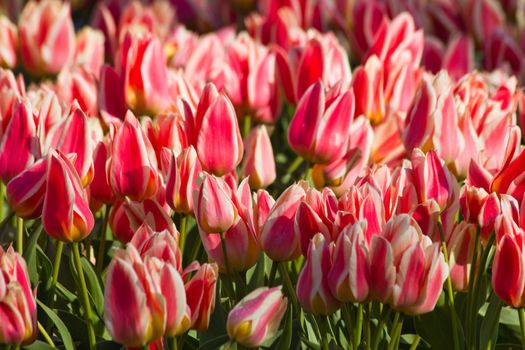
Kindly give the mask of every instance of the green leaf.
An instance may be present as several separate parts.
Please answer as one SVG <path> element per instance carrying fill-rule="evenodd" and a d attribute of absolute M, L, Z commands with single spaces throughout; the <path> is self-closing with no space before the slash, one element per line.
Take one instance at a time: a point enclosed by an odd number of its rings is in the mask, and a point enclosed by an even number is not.
<path fill-rule="evenodd" d="M 494 349 L 494 347 L 497 341 L 499 324 L 500 314 L 503 304 L 494 292 L 490 298 L 487 310 L 484 317 L 481 325 L 480 336 L 480 349 L 486 349 L 490 342 L 491 345 L 490 348 Z"/>
<path fill-rule="evenodd" d="M 205 332 L 199 332 L 199 349 L 216 349 L 223 344 L 228 340 L 228 336 L 226 332 L 226 328 L 227 314 L 223 308 L 220 302 L 217 301 L 215 309 L 210 318 L 209 329 Z M 216 295 L 216 300 L 220 301 L 220 291 L 222 284 L 220 280 L 217 282 Z"/>
<path fill-rule="evenodd" d="M 66 350 L 73 350 L 75 349 L 71 335 L 68 329 L 64 323 L 61 319 L 53 310 L 48 307 L 43 303 L 37 299 L 38 304 L 41 308 L 51 320 L 56 327 L 61 337 L 63 343 Z"/>
<path fill-rule="evenodd" d="M 265 255 L 261 253 L 261 256 L 255 266 L 255 267 L 247 271 L 247 279 L 249 280 L 248 289 L 247 293 L 252 291 L 259 287 L 264 285 L 265 269 Z"/>
<path fill-rule="evenodd" d="M 414 323 L 417 333 L 434 349 L 453 349 L 454 347 L 452 333 L 451 320 L 449 314 L 447 305 L 443 305 L 435 308 L 432 312 L 418 316 L 414 318 Z"/>
<path fill-rule="evenodd" d="M 36 245 L 37 259 L 37 264 L 39 268 L 39 278 L 41 281 L 45 281 L 46 285 L 43 287 L 47 290 L 49 289 L 51 282 L 53 266 L 52 263 L 40 246 Z"/>
<path fill-rule="evenodd" d="M 88 289 L 89 295 L 91 301 L 94 306 L 94 310 L 98 316 L 101 321 L 104 310 L 104 297 L 103 292 L 101 286 L 101 282 L 97 274 L 94 269 L 93 265 L 84 257 L 82 257 L 81 261 Z"/>
<path fill-rule="evenodd" d="M 51 350 L 56 349 L 47 343 L 39 340 L 36 340 L 35 342 L 29 345 L 23 347 L 23 349 L 32 350 Z"/>
<path fill-rule="evenodd" d="M 200 350 L 213 350 L 217 349 L 224 344 L 229 341 L 229 337 L 225 334 L 209 339 L 205 342 L 200 344 L 199 349 Z"/>
<path fill-rule="evenodd" d="M 292 309 L 291 305 L 289 305 L 286 314 L 286 318 L 284 328 L 277 347 L 275 348 L 278 350 L 287 350 L 291 348 L 292 332 Z"/>
<path fill-rule="evenodd" d="M 23 256 L 27 263 L 29 277 L 32 284 L 34 285 L 38 284 L 39 278 L 38 273 L 38 269 L 36 249 L 38 240 L 40 236 L 41 230 L 37 228 L 37 232 L 30 237 L 26 245 L 25 252 L 24 250 Z"/>

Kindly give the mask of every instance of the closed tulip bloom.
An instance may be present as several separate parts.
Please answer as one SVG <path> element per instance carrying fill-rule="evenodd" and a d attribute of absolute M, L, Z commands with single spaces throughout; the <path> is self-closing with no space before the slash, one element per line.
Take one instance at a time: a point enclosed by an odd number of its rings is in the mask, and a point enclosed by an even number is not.
<path fill-rule="evenodd" d="M 6 197 L 9 205 L 16 215 L 25 219 L 33 219 L 39 217 L 42 212 L 44 197 L 46 190 L 47 163 L 47 158 L 43 158 L 36 162 L 30 167 L 11 180 L 6 187 Z"/>
<path fill-rule="evenodd" d="M 190 214 L 194 211 L 193 192 L 198 190 L 197 181 L 197 176 L 201 170 L 201 166 L 194 148 L 191 146 L 182 151 L 182 153 L 176 157 L 174 153 L 170 151 L 170 160 L 166 186 L 166 200 L 173 210 L 178 213 Z"/>
<path fill-rule="evenodd" d="M 265 287 L 261 287 L 253 291 L 243 298 L 229 313 L 226 326 L 229 337 L 240 344 L 247 347 L 258 347 L 266 340 L 275 336 L 285 312 L 287 308 L 288 303 L 279 286 L 271 288 Z"/>
<path fill-rule="evenodd" d="M 235 222 L 237 218 L 237 211 L 231 199 L 231 191 L 223 179 L 214 176 L 206 173 L 202 173 L 202 178 L 198 180 L 200 183 L 198 191 L 194 191 L 195 216 L 200 229 L 208 233 L 219 233 L 227 231 Z"/>
<path fill-rule="evenodd" d="M 249 176 L 250 187 L 256 189 L 264 188 L 273 183 L 276 177 L 275 163 L 272 145 L 266 127 L 264 125 L 253 128 L 246 140 L 245 155 L 241 173 L 243 177 Z"/>
<path fill-rule="evenodd" d="M 261 231 L 260 240 L 264 252 L 274 261 L 287 261 L 296 259 L 301 254 L 299 238 L 294 229 L 296 213 L 301 202 L 306 196 L 307 185 L 304 181 L 289 187 L 281 194 L 272 208 Z"/>
<path fill-rule="evenodd" d="M 26 263 L 23 258 L 10 247 L 6 251 L 0 246 L 0 273 L 2 277 L 0 280 L 0 321 L 2 325 L 0 328 L 0 344 L 18 345 L 31 343 L 36 339 L 37 333 L 37 306 L 35 296 L 30 284 Z"/>
<path fill-rule="evenodd" d="M 191 320 L 191 328 L 200 331 L 204 331 L 208 328 L 211 315 L 215 308 L 216 285 L 218 277 L 218 268 L 216 264 L 212 263 L 213 264 L 204 264 L 200 266 L 194 276 L 185 284 L 187 304 L 190 310 Z"/>
<path fill-rule="evenodd" d="M 16 108 L 4 133 L 0 142 L 0 176 L 5 185 L 14 177 L 18 175 L 24 170 L 34 163 L 34 161 L 40 157 L 40 144 L 38 140 L 34 115 L 31 106 L 28 102 L 21 102 Z"/>
<path fill-rule="evenodd" d="M 335 298 L 330 290 L 328 282 L 328 275 L 332 265 L 332 250 L 322 234 L 318 233 L 312 239 L 309 248 L 306 262 L 301 271 L 297 283 L 297 292 L 298 300 L 306 311 L 318 315 L 329 315 L 335 312 L 342 304 Z"/>
<path fill-rule="evenodd" d="M 476 226 L 473 224 L 465 222 L 460 222 L 452 231 L 447 243 L 447 247 L 449 259 L 449 269 L 453 288 L 457 291 L 468 291 L 470 280 L 471 269 L 478 269 L 477 262 L 473 267 L 472 263 L 476 242 Z"/>
<path fill-rule="evenodd" d="M 124 122 L 117 131 L 113 140 L 112 145 L 111 159 L 109 165 L 109 172 L 108 176 L 110 184 L 113 190 L 118 196 L 123 197 L 127 196 L 134 201 L 141 201 L 154 196 L 157 190 L 157 179 L 158 175 L 157 160 L 152 145 L 141 128 L 139 123 L 135 116 L 129 111 Z"/>
<path fill-rule="evenodd" d="M 113 204 L 110 211 L 109 216 L 108 223 L 111 230 L 114 235 L 120 242 L 125 243 L 130 242 L 134 236 L 135 230 L 131 226 L 130 221 L 126 213 L 125 206 L 125 202 L 117 200 Z"/>
<path fill-rule="evenodd" d="M 47 233 L 55 239 L 67 242 L 77 242 L 82 240 L 92 231 L 94 224 L 94 218 L 90 209 L 86 191 L 82 187 L 80 178 L 73 165 L 69 159 L 62 154 L 55 151 L 51 151 L 48 156 L 47 175 L 47 183 L 42 212 L 42 224 Z"/>
<path fill-rule="evenodd" d="M 243 145 L 236 114 L 233 106 L 227 96 L 218 93 L 214 85 L 209 84 L 204 89 L 195 116 L 194 145 L 202 165 L 203 169 L 218 176 L 224 175 L 235 169 L 242 159 L 243 151 Z"/>
<path fill-rule="evenodd" d="M 15 68 L 17 61 L 18 35 L 17 28 L 6 16 L 2 15 L 0 18 L 0 47 L 1 45 L 0 54 L 0 67 L 9 68 Z"/>
<path fill-rule="evenodd" d="M 253 195 L 254 199 L 254 222 L 256 231 L 258 237 L 266 220 L 268 215 L 272 208 L 275 203 L 275 199 L 265 190 L 259 190 Z"/>
<path fill-rule="evenodd" d="M 69 105 L 75 101 L 88 116 L 95 117 L 97 116 L 98 108 L 98 103 L 97 99 L 98 91 L 98 81 L 95 74 L 83 66 L 75 66 L 71 68 L 66 68 L 61 71 L 57 78 L 57 82 L 55 86 L 55 90 L 60 100 Z"/>
<path fill-rule="evenodd" d="M 18 24 L 21 54 L 24 66 L 31 75 L 39 76 L 51 74 L 56 74 L 71 60 L 74 50 L 75 42 L 74 27 L 70 12 L 70 4 L 55 0 L 40 1 L 42 2 L 31 1 L 26 5 L 20 15 Z"/>
<path fill-rule="evenodd" d="M 75 49 L 73 60 L 75 64 L 84 67 L 98 78 L 102 67 L 104 63 L 104 59 L 105 55 L 104 50 L 105 39 L 102 31 L 86 26 L 77 33 Z"/>
<path fill-rule="evenodd" d="M 159 259 L 161 261 L 169 264 L 175 267 L 177 271 L 181 272 L 182 258 L 176 237 L 173 236 L 173 234 L 166 230 L 159 232 L 154 232 L 147 224 L 143 224 L 136 230 L 134 235 L 130 242 L 131 244 L 135 246 L 140 255 L 143 259 L 147 257 Z"/>
<path fill-rule="evenodd" d="M 105 142 L 102 141 L 97 144 L 93 153 L 93 160 L 94 172 L 93 179 L 89 187 L 90 197 L 91 201 L 97 201 L 106 204 L 112 204 L 115 200 L 115 195 L 112 190 L 108 181 L 107 172 L 107 167 L 106 167 L 109 156 L 109 145 Z"/>
<path fill-rule="evenodd" d="M 350 132 L 350 127 L 354 114 L 354 95 L 352 90 L 343 92 L 334 97 L 326 96 L 322 82 L 318 81 L 307 90 L 299 102 L 293 118 L 289 126 L 288 139 L 290 146 L 296 153 L 308 161 L 316 163 L 331 163 L 343 157 L 348 145 Z"/>
<path fill-rule="evenodd" d="M 107 329 L 114 340 L 127 346 L 141 347 L 162 336 L 164 332 L 166 323 L 166 310 L 165 299 L 162 295 L 160 290 L 134 246 L 129 244 L 125 250 L 118 250 L 108 268 L 106 283 L 104 294 L 105 306 L 104 318 Z"/>
<path fill-rule="evenodd" d="M 339 235 L 334 247 L 333 260 L 333 264 L 328 275 L 328 284 L 333 295 L 341 302 L 363 302 L 368 298 L 369 292 L 369 279 L 370 271 L 368 253 L 368 249 L 366 245 L 365 235 L 362 223 L 358 223 L 346 227 Z"/>
<path fill-rule="evenodd" d="M 352 84 L 355 95 L 355 100 L 356 108 L 355 112 L 356 116 L 365 116 L 373 124 L 379 124 L 385 119 L 386 111 L 383 83 L 384 78 L 383 65 L 379 60 L 377 56 L 373 55 L 367 59 L 365 63 L 356 69 L 353 76 Z"/>

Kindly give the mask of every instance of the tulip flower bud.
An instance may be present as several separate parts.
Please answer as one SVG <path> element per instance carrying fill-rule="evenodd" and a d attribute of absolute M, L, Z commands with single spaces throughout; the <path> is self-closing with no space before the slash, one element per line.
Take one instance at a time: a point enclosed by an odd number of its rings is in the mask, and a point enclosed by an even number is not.
<path fill-rule="evenodd" d="M 363 302 L 368 298 L 369 290 L 369 280 L 370 270 L 368 256 L 368 250 L 366 243 L 364 229 L 367 226 L 357 222 L 356 224 L 346 227 L 339 235 L 334 247 L 333 264 L 328 275 L 328 283 L 333 295 L 341 302 Z"/>
<path fill-rule="evenodd" d="M 108 330 L 114 340 L 127 346 L 141 347 L 156 339 L 161 337 L 164 333 L 166 321 L 166 310 L 165 299 L 162 295 L 159 286 L 155 283 L 146 265 L 133 245 L 128 245 L 125 250 L 118 250 L 108 268 L 106 284 L 104 293 L 105 307 L 105 323 Z"/>
<path fill-rule="evenodd" d="M 281 292 L 281 286 L 271 288 L 265 287 L 261 287 L 253 291 L 243 298 L 229 313 L 226 326 L 229 337 L 240 344 L 247 347 L 258 347 L 266 340 L 271 338 L 276 335 L 277 330 L 287 308 L 287 300 Z"/>
<path fill-rule="evenodd" d="M 354 115 L 354 95 L 352 90 L 341 93 L 331 100 L 325 93 L 322 82 L 317 82 L 308 89 L 300 100 L 289 127 L 288 140 L 291 148 L 299 155 L 310 162 L 319 163 L 331 163 L 343 157 L 348 147 L 350 126 Z"/>
<path fill-rule="evenodd" d="M 94 218 L 92 213 L 89 208 L 89 204 L 86 192 L 82 187 L 80 179 L 71 161 L 62 154 L 53 150 L 48 154 L 47 175 L 47 183 L 42 212 L 42 224 L 46 232 L 55 239 L 67 242 L 77 242 L 82 240 L 92 231 L 94 224 Z"/>
<path fill-rule="evenodd" d="M 306 262 L 301 271 L 297 283 L 297 294 L 299 301 L 305 310 L 316 315 L 329 315 L 336 311 L 341 305 L 339 301 L 333 296 L 330 290 L 328 282 L 328 275 L 332 265 L 331 248 L 321 233 L 317 233 L 312 239 L 309 248 Z"/>
<path fill-rule="evenodd" d="M 14 177 L 33 164 L 34 161 L 40 157 L 40 146 L 37 135 L 35 121 L 32 108 L 29 102 L 21 102 L 16 108 L 4 133 L 0 142 L 0 176 L 5 185 Z"/>
<path fill-rule="evenodd" d="M 268 215 L 272 208 L 275 203 L 275 199 L 265 190 L 259 190 L 253 195 L 254 199 L 254 222 L 256 231 L 258 237 L 266 220 Z"/>
<path fill-rule="evenodd" d="M 177 158 L 170 150 L 171 156 L 169 165 L 169 169 L 166 186 L 166 199 L 168 203 L 175 212 L 180 213 L 188 214 L 192 213 L 194 209 L 193 192 L 198 190 L 197 183 L 197 176 L 202 169 L 195 150 L 192 146 L 188 146 Z"/>
<path fill-rule="evenodd" d="M 37 333 L 37 307 L 35 293 L 31 288 L 26 263 L 23 258 L 10 247 L 6 251 L 0 246 L 0 273 L 3 277 L 0 281 L 0 321 L 2 325 L 0 328 L 0 344 L 18 345 L 31 343 L 36 339 Z"/>
<path fill-rule="evenodd" d="M 213 264 L 204 264 L 199 267 L 196 273 L 185 286 L 187 304 L 190 310 L 191 318 L 191 328 L 200 331 L 204 331 L 208 328 L 211 314 L 213 313 L 215 306 L 216 284 L 218 277 L 218 268 L 216 264 L 212 263 Z"/>
<path fill-rule="evenodd" d="M 296 259 L 300 254 L 300 249 L 299 238 L 296 233 L 294 228 L 296 212 L 301 202 L 306 196 L 307 185 L 304 181 L 289 187 L 279 197 L 268 215 L 265 223 L 261 230 L 260 239 L 261 245 L 265 253 L 274 261 L 287 261 Z"/>
<path fill-rule="evenodd" d="M 55 0 L 47 0 L 39 2 L 30 1 L 24 8 L 20 15 L 18 24 L 21 54 L 26 69 L 30 74 L 40 76 L 50 74 L 57 74 L 69 61 L 72 57 L 75 43 L 74 27 L 70 12 L 70 4 Z"/>
<path fill-rule="evenodd" d="M 247 137 L 245 151 L 246 152 L 241 173 L 243 177 L 250 176 L 249 181 L 250 187 L 255 189 L 264 188 L 270 185 L 274 181 L 276 177 L 274 156 L 271 142 L 266 127 L 263 125 L 253 129 Z"/>
<path fill-rule="evenodd" d="M 134 201 L 143 201 L 144 199 L 153 197 L 157 190 L 157 160 L 152 145 L 141 128 L 139 122 L 131 112 L 127 112 L 125 121 L 119 128 L 116 133 L 112 143 L 112 150 L 108 176 L 110 185 L 115 193 L 121 197 L 127 196 Z"/>
<path fill-rule="evenodd" d="M 243 145 L 236 114 L 232 104 L 227 96 L 218 93 L 214 85 L 209 84 L 205 87 L 200 100 L 195 117 L 194 144 L 203 169 L 218 176 L 224 175 L 235 169 L 242 159 L 243 151 Z"/>
<path fill-rule="evenodd" d="M 17 59 L 18 36 L 17 27 L 5 16 L 3 14 L 0 18 L 0 46 L 3 48 L 0 52 L 0 67 L 8 68 L 12 69 L 16 67 Z"/>
<path fill-rule="evenodd" d="M 476 226 L 473 224 L 465 222 L 460 222 L 453 230 L 447 243 L 447 248 L 448 252 L 450 276 L 454 290 L 459 291 L 468 291 L 470 280 L 471 269 L 478 269 L 477 262 L 473 267 L 472 263 L 476 241 Z"/>
<path fill-rule="evenodd" d="M 46 187 L 47 157 L 37 161 L 30 167 L 11 180 L 6 187 L 6 195 L 9 205 L 17 216 L 26 219 L 33 219 L 38 217 L 42 214 L 42 209 Z"/>
<path fill-rule="evenodd" d="M 206 173 L 201 173 L 203 177 L 198 180 L 200 182 L 199 186 L 199 190 L 194 192 L 195 216 L 200 229 L 207 233 L 219 233 L 227 231 L 236 221 L 237 217 L 237 211 L 231 199 L 230 190 L 227 184 L 222 179 Z"/>

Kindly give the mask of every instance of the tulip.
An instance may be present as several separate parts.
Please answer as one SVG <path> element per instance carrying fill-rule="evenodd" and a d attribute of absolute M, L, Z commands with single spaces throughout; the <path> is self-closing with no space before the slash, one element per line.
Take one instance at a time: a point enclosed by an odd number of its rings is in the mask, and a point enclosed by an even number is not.
<path fill-rule="evenodd" d="M 148 34 L 141 37 L 130 38 L 131 44 L 125 57 L 124 78 L 124 96 L 128 107 L 138 114 L 147 114 L 154 115 L 162 111 L 168 107 L 170 103 L 168 93 L 167 74 L 167 69 L 166 62 L 159 39 L 154 36 Z"/>
<path fill-rule="evenodd" d="M 11 180 L 6 187 L 6 198 L 10 206 L 16 215 L 24 219 L 33 219 L 41 216 L 46 187 L 47 165 L 48 167 L 47 157 L 37 161 L 30 167 Z"/>
<path fill-rule="evenodd" d="M 258 347 L 266 340 L 272 338 L 276 334 L 287 307 L 288 302 L 281 291 L 281 286 L 271 288 L 265 287 L 261 287 L 253 291 L 247 295 L 232 309 L 228 315 L 226 328 L 229 336 L 231 339 L 246 347 Z"/>
<path fill-rule="evenodd" d="M 309 248 L 306 262 L 301 271 L 297 283 L 297 292 L 298 300 L 306 311 L 318 315 L 329 315 L 335 312 L 341 305 L 339 301 L 333 296 L 330 290 L 328 282 L 328 275 L 332 265 L 331 248 L 321 233 L 317 233 L 312 239 Z"/>
<path fill-rule="evenodd" d="M 141 225 L 145 224 L 150 227 L 153 231 L 160 232 L 166 230 L 174 237 L 178 240 L 179 236 L 179 233 L 169 214 L 169 207 L 163 206 L 156 200 L 152 199 L 147 199 L 142 202 L 125 201 L 123 205 L 123 209 L 129 223 L 129 227 L 134 231 L 138 230 Z M 126 221 L 121 219 L 123 225 Z"/>
<path fill-rule="evenodd" d="M 260 239 L 261 245 L 265 253 L 274 261 L 287 261 L 296 259 L 300 254 L 300 249 L 299 238 L 294 230 L 295 216 L 301 201 L 305 198 L 306 194 L 307 184 L 303 182 L 292 185 L 281 194 L 272 208 L 261 230 Z"/>
<path fill-rule="evenodd" d="M 476 241 L 476 225 L 465 222 L 460 222 L 453 230 L 447 242 L 448 260 L 450 273 L 453 289 L 457 291 L 468 291 L 470 280 L 471 269 L 478 269 L 477 262 L 472 266 L 472 263 Z"/>
<path fill-rule="evenodd" d="M 100 72 L 104 62 L 105 53 L 104 42 L 105 40 L 103 32 L 89 27 L 85 27 L 79 31 L 76 38 L 76 45 L 73 60 L 76 65 L 82 66 L 96 77 L 99 78 Z"/>
<path fill-rule="evenodd" d="M 47 174 L 47 183 L 42 212 L 42 224 L 47 233 L 55 239 L 67 242 L 77 242 L 82 240 L 92 231 L 94 224 L 94 217 L 90 210 L 86 192 L 82 187 L 80 178 L 71 161 L 62 154 L 52 150 L 48 155 Z"/>
<path fill-rule="evenodd" d="M 289 127 L 288 140 L 291 148 L 299 155 L 310 162 L 319 163 L 330 163 L 343 157 L 349 143 L 349 131 L 354 112 L 354 96 L 352 91 L 347 91 L 330 100 L 325 94 L 322 82 L 317 82 L 306 91 L 300 101 Z"/>
<path fill-rule="evenodd" d="M 7 184 L 11 179 L 19 174 L 34 163 L 34 161 L 40 157 L 40 146 L 37 135 L 37 126 L 36 126 L 32 108 L 28 102 L 22 102 L 17 106 L 0 142 L 0 176 L 3 182 Z"/>
<path fill-rule="evenodd" d="M 58 74 L 55 90 L 59 98 L 65 103 L 70 104 L 76 101 L 82 110 L 89 116 L 96 116 L 98 111 L 98 103 L 97 99 L 98 91 L 98 83 L 95 74 L 82 66 L 78 66 L 70 69 L 64 69 Z"/>
<path fill-rule="evenodd" d="M 126 115 L 127 108 L 124 96 L 123 86 L 123 82 L 115 69 L 106 64 L 102 66 L 100 74 L 100 85 L 98 97 L 98 103 L 101 117 L 105 124 L 108 125 L 114 124 L 119 125 Z"/>
<path fill-rule="evenodd" d="M 96 146 L 93 153 L 93 157 L 94 175 L 91 184 L 89 185 L 90 199 L 106 204 L 112 204 L 115 200 L 115 196 L 108 181 L 106 165 L 109 157 L 109 147 L 106 142 L 101 141 Z"/>
<path fill-rule="evenodd" d="M 6 17 L 3 14 L 0 18 L 0 45 L 2 48 L 0 51 L 0 67 L 8 68 L 12 69 L 15 68 L 17 61 L 17 56 L 18 38 L 17 27 Z"/>
<path fill-rule="evenodd" d="M 224 95 L 218 93 L 214 85 L 209 84 L 204 89 L 199 103 L 195 117 L 194 144 L 203 169 L 218 176 L 224 175 L 235 169 L 242 159 L 243 149 L 242 141 L 235 111 L 229 99 Z"/>
<path fill-rule="evenodd" d="M 111 157 L 108 176 L 111 187 L 116 194 L 121 197 L 127 196 L 134 201 L 141 201 L 154 196 L 157 190 L 157 160 L 152 146 L 141 128 L 139 123 L 135 116 L 129 111 L 124 122 L 117 131 L 113 139 Z"/>
<path fill-rule="evenodd" d="M 169 231 L 153 232 L 151 228 L 147 225 L 143 223 L 136 231 L 130 243 L 135 246 L 141 257 L 145 259 L 146 257 L 155 258 L 174 267 L 177 271 L 181 271 L 182 259 L 180 250 L 176 238 Z"/>
<path fill-rule="evenodd" d="M 272 208 L 275 203 L 275 199 L 265 190 L 259 190 L 253 195 L 254 199 L 254 222 L 256 231 L 258 237 L 266 220 L 268 215 Z"/>
<path fill-rule="evenodd" d="M 31 288 L 26 263 L 23 258 L 10 247 L 6 251 L 0 246 L 0 272 L 2 276 L 0 280 L 0 321 L 2 325 L 0 328 L 0 343 L 12 345 L 28 344 L 33 342 L 36 338 L 37 334 L 37 305 L 34 291 Z"/>
<path fill-rule="evenodd" d="M 368 119 L 374 124 L 382 122 L 386 115 L 386 111 L 383 87 L 383 67 L 377 56 L 371 56 L 366 61 L 364 65 L 360 66 L 355 70 L 352 84 L 355 95 L 355 115 L 358 116 L 364 115 Z"/>
<path fill-rule="evenodd" d="M 105 306 L 104 318 L 107 329 L 114 340 L 127 346 L 141 347 L 160 337 L 164 334 L 166 322 L 166 310 L 165 299 L 162 295 L 159 287 L 155 282 L 148 268 L 133 245 L 128 245 L 125 250 L 118 250 L 108 268 L 104 294 Z"/>
<path fill-rule="evenodd" d="M 15 76 L 13 71 L 0 68 L 0 112 L 1 130 L 5 131 L 13 114 L 14 109 L 18 106 L 21 98 L 26 95 L 24 81 L 21 75 Z"/>
<path fill-rule="evenodd" d="M 236 222 L 237 216 L 237 211 L 231 199 L 229 187 L 223 180 L 207 173 L 202 173 L 203 175 L 199 180 L 199 190 L 194 192 L 195 216 L 200 229 L 207 233 L 219 233 L 227 231 Z"/>
<path fill-rule="evenodd" d="M 57 74 L 71 59 L 74 51 L 75 39 L 73 22 L 70 13 L 70 4 L 55 0 L 46 0 L 40 2 L 30 1 L 24 8 L 20 15 L 18 24 L 21 55 L 25 67 L 30 74 L 37 76 Z"/>
<path fill-rule="evenodd" d="M 251 188 L 257 189 L 264 188 L 273 183 L 276 177 L 275 163 L 272 145 L 266 127 L 264 126 L 259 126 L 259 127 L 252 129 L 246 140 L 245 152 L 246 152 L 241 173 L 243 177 L 249 176 L 249 183 Z"/>
<path fill-rule="evenodd" d="M 211 314 L 213 313 L 215 306 L 215 293 L 218 276 L 218 268 L 216 264 L 212 263 L 213 264 L 204 264 L 200 266 L 194 276 L 185 285 L 187 304 L 190 310 L 191 320 L 191 328 L 200 331 L 205 331 L 209 325 Z"/>
<path fill-rule="evenodd" d="M 135 230 L 131 226 L 130 221 L 126 213 L 125 206 L 125 202 L 117 200 L 112 206 L 109 215 L 108 223 L 111 230 L 114 235 L 120 242 L 125 243 L 130 242 L 134 236 Z"/>
<path fill-rule="evenodd" d="M 369 278 L 370 270 L 368 256 L 368 249 L 366 245 L 365 234 L 363 228 L 364 224 L 358 223 L 346 227 L 339 235 L 334 247 L 333 260 L 333 264 L 328 275 L 328 284 L 333 295 L 341 302 L 363 302 L 368 298 L 369 290 Z"/>
<path fill-rule="evenodd" d="M 190 146 L 183 151 L 177 158 L 174 153 L 170 151 L 171 155 L 166 185 L 166 199 L 168 203 L 175 212 L 180 213 L 188 214 L 192 213 L 194 209 L 193 192 L 198 190 L 197 181 L 197 176 L 201 170 L 201 166 L 194 148 Z"/>

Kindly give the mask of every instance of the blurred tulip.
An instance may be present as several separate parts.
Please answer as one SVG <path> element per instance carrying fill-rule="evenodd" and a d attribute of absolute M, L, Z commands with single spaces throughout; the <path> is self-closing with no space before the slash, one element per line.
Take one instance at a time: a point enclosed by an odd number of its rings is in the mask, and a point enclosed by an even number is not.
<path fill-rule="evenodd" d="M 293 118 L 289 125 L 288 138 L 289 145 L 296 153 L 308 161 L 316 163 L 330 163 L 343 157 L 349 142 L 349 131 L 354 112 L 354 97 L 352 89 L 334 97 L 325 94 L 322 82 L 315 82 L 304 94 L 299 102 Z"/>
<path fill-rule="evenodd" d="M 312 239 L 309 248 L 306 262 L 301 271 L 297 283 L 297 294 L 299 301 L 305 310 L 316 315 L 329 315 L 335 312 L 341 305 L 339 301 L 333 296 L 330 290 L 328 280 L 328 275 L 332 265 L 332 249 L 326 241 L 322 234 L 318 233 Z"/>
<path fill-rule="evenodd" d="M 20 15 L 18 25 L 20 42 L 21 54 L 24 66 L 29 73 L 36 76 L 51 75 L 57 74 L 72 58 L 74 51 L 75 42 L 74 27 L 70 12 L 70 4 L 55 0 L 46 0 L 39 2 L 31 1 L 27 3 Z"/>
<path fill-rule="evenodd" d="M 123 119 L 125 119 L 127 108 L 124 93 L 124 84 L 119 75 L 115 69 L 106 64 L 101 67 L 98 100 L 100 115 L 105 124 L 108 125 L 114 124 L 119 125 Z"/>
<path fill-rule="evenodd" d="M 59 73 L 55 87 L 56 94 L 64 103 L 71 104 L 76 100 L 82 111 L 83 111 L 89 116 L 93 117 L 97 115 L 98 111 L 98 103 L 97 99 L 98 91 L 98 82 L 95 75 L 90 71 L 81 65 L 80 67 L 66 68 Z"/>
<path fill-rule="evenodd" d="M 251 131 L 246 140 L 245 151 L 246 152 L 241 173 L 243 177 L 249 176 L 250 187 L 254 189 L 264 188 L 273 183 L 276 177 L 275 163 L 272 145 L 267 130 L 266 126 L 258 126 Z"/>
<path fill-rule="evenodd" d="M 127 346 L 141 347 L 162 336 L 164 332 L 166 323 L 166 308 L 165 299 L 161 293 L 161 288 L 156 284 L 147 266 L 141 258 L 133 245 L 128 245 L 125 250 L 118 250 L 108 268 L 104 295 L 105 303 L 105 312 L 104 316 L 106 327 L 114 340 Z"/>
<path fill-rule="evenodd" d="M 112 142 L 112 148 L 111 157 L 109 164 L 108 178 L 113 191 L 120 197 L 128 196 L 132 201 L 141 201 L 154 196 L 157 190 L 158 173 L 157 164 L 157 160 L 152 146 L 141 127 L 135 116 L 129 111 L 124 122 L 117 131 Z"/>
<path fill-rule="evenodd" d="M 218 176 L 221 176 L 235 169 L 242 159 L 243 151 L 243 146 L 239 128 L 235 111 L 229 99 L 224 95 L 218 93 L 214 85 L 208 84 L 203 91 L 195 116 L 194 145 L 202 165 L 203 169 Z"/>
<path fill-rule="evenodd" d="M 333 295 L 341 302 L 363 302 L 368 298 L 369 290 L 370 269 L 368 255 L 368 250 L 365 239 L 365 235 L 362 223 L 357 223 L 347 227 L 340 233 L 334 247 L 333 258 L 333 263 L 328 274 L 328 284 Z"/>
<path fill-rule="evenodd" d="M 382 122 L 386 115 L 386 109 L 383 88 L 383 67 L 377 56 L 370 56 L 363 65 L 357 67 L 354 73 L 352 85 L 355 96 L 355 112 L 356 116 L 364 115 L 367 118 L 374 124 Z"/>
<path fill-rule="evenodd" d="M 275 287 L 271 288 L 265 287 L 260 287 L 247 295 L 229 312 L 226 326 L 229 337 L 240 344 L 247 347 L 259 347 L 265 340 L 270 339 L 276 335 L 280 323 L 286 311 L 288 302 L 281 291 L 281 287 Z"/>
<path fill-rule="evenodd" d="M 30 167 L 11 180 L 6 187 L 6 195 L 7 201 L 15 214 L 20 217 L 26 219 L 33 219 L 41 216 L 47 182 L 47 171 L 48 163 L 47 157 L 37 161 Z"/>
<path fill-rule="evenodd" d="M 3 14 L 0 18 L 0 45 L 2 48 L 0 51 L 0 67 L 14 69 L 17 63 L 18 35 L 17 27 L 6 17 Z"/>
<path fill-rule="evenodd" d="M 474 67 L 474 45 L 471 39 L 466 36 L 457 36 L 451 40 L 443 57 L 443 68 L 447 70 L 449 75 L 455 80 L 458 80 L 466 74 L 472 71 Z"/>
<path fill-rule="evenodd" d="M 0 246 L 0 273 L 2 277 L 0 280 L 0 321 L 2 325 L 0 328 L 0 343 L 11 345 L 30 344 L 36 339 L 38 331 L 37 324 L 37 307 L 35 293 L 31 288 L 27 267 L 25 260 L 10 246 L 6 251 Z"/>
<path fill-rule="evenodd" d="M 89 27 L 85 27 L 79 31 L 76 38 L 76 45 L 73 60 L 76 65 L 83 67 L 97 78 L 99 78 L 101 69 L 104 63 L 105 54 L 104 49 L 105 38 L 103 32 Z"/>
<path fill-rule="evenodd" d="M 6 185 L 11 179 L 19 174 L 34 163 L 40 156 L 40 145 L 38 139 L 36 126 L 32 108 L 27 101 L 19 104 L 14 111 L 14 113 L 0 141 L 0 177 Z"/>
<path fill-rule="evenodd" d="M 55 239 L 67 242 L 77 242 L 82 240 L 91 233 L 94 225 L 94 218 L 92 213 L 89 208 L 89 204 L 85 190 L 82 186 L 80 178 L 71 161 L 62 154 L 55 151 L 51 151 L 48 156 L 47 173 L 47 183 L 42 212 L 42 224 L 46 232 Z"/>
<path fill-rule="evenodd" d="M 199 189 L 197 182 L 197 176 L 202 169 L 195 150 L 192 145 L 189 147 L 183 150 L 181 154 L 176 157 L 170 150 L 171 156 L 169 167 L 169 171 L 167 176 L 166 191 L 167 202 L 175 212 L 187 214 L 193 213 L 194 209 L 193 193 Z"/>
<path fill-rule="evenodd" d="M 212 263 L 213 264 L 202 264 L 200 266 L 195 274 L 185 285 L 187 304 L 190 310 L 191 320 L 191 324 L 190 328 L 200 331 L 206 331 L 209 325 L 211 315 L 215 309 L 216 295 L 216 285 L 218 277 L 218 268 L 216 264 Z"/>
<path fill-rule="evenodd" d="M 301 201 L 305 198 L 308 185 L 304 182 L 300 182 L 289 187 L 281 194 L 271 209 L 261 230 L 260 239 L 261 245 L 265 253 L 274 261 L 287 261 L 296 259 L 301 253 L 300 249 L 299 238 L 294 230 L 295 216 Z"/>

